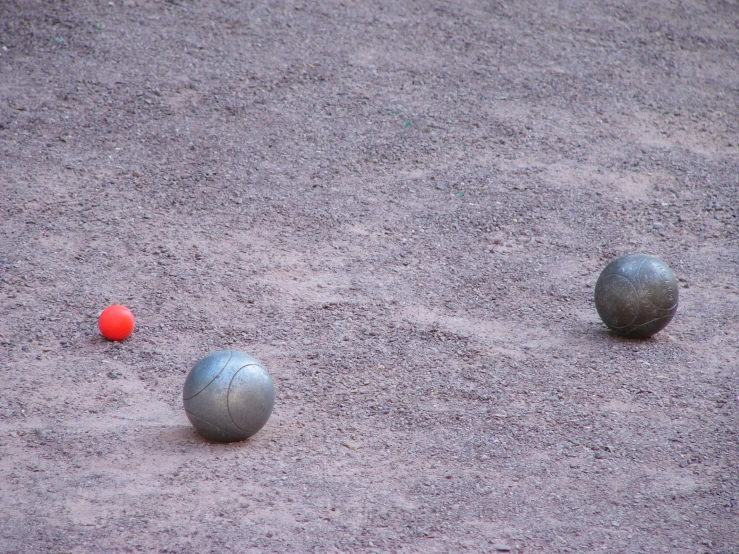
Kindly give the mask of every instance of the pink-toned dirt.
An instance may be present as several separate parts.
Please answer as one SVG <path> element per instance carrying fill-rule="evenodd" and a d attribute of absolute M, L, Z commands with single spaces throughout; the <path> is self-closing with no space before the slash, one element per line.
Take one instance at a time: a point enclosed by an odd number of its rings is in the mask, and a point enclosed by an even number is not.
<path fill-rule="evenodd" d="M 355 1 L 0 1 L 0 527 L 0 551 L 37 553 L 164 552 L 483 552 L 738 553 L 739 534 L 739 4 L 735 1 L 496 2 L 479 0 Z M 220 349 L 245 350 L 263 361 L 276 381 L 276 408 L 267 425 L 247 442 L 209 444 L 192 430 L 181 407 L 185 374 L 200 357 Z M 671 325 L 648 341 L 624 340 L 605 330 L 593 306 L 593 285 L 608 260 L 635 251 L 665 259 L 680 280 L 680 307 Z M 127 304 L 138 318 L 135 334 L 121 344 L 103 340 L 96 327 L 100 310 L 113 303 Z"/>

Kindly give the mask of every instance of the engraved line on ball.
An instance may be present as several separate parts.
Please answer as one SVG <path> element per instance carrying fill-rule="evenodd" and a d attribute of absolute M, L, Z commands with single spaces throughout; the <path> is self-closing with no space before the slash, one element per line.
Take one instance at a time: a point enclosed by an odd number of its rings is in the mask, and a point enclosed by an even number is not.
<path fill-rule="evenodd" d="M 656 272 L 660 281 L 660 285 L 669 293 L 669 278 L 668 278 L 662 261 L 657 259 L 657 261 L 661 264 L 657 266 Z M 652 299 L 649 295 L 644 295 L 643 300 L 658 310 L 667 311 L 673 310 L 676 307 L 679 300 L 676 299 L 674 303 L 669 307 L 665 308 L 654 303 Z M 643 266 L 648 262 L 654 261 L 656 259 L 645 258 L 639 266 L 636 275 L 641 290 L 647 290 L 641 280 Z"/>
<path fill-rule="evenodd" d="M 195 397 L 208 388 L 221 374 L 229 364 L 233 356 L 233 351 L 229 351 L 229 357 L 228 359 L 217 375 L 214 376 L 203 388 L 193 395 L 183 399 L 184 400 L 189 400 Z"/>
<path fill-rule="evenodd" d="M 638 284 L 638 290 L 644 290 L 644 287 L 641 281 L 642 268 L 647 261 L 649 261 L 649 258 L 644 257 L 639 264 L 637 269 L 635 273 L 636 281 L 637 286 Z"/>
<path fill-rule="evenodd" d="M 610 306 L 611 303 L 619 301 L 606 297 L 612 302 L 608 302 L 603 306 L 604 312 L 604 322 L 613 329 L 623 329 L 628 327 L 636 321 L 640 312 L 640 297 L 638 289 L 628 276 L 617 273 L 611 273 L 603 276 L 599 281 L 602 287 L 606 289 L 606 293 L 611 292 L 606 281 L 610 279 L 611 283 L 615 279 L 621 281 L 625 281 L 629 286 L 633 293 L 635 302 L 633 306 L 634 312 L 631 320 L 626 323 L 618 326 L 614 317 L 617 314 L 608 313 L 606 305 Z M 597 283 L 596 290 L 600 288 Z M 599 308 L 599 313 L 602 308 Z"/>
<path fill-rule="evenodd" d="M 655 304 L 649 297 L 644 297 L 644 301 L 648 302 L 651 306 L 658 310 L 663 311 L 670 311 L 676 308 L 678 304 L 679 300 L 676 300 L 670 307 L 666 308 L 664 308 Z"/>
<path fill-rule="evenodd" d="M 665 312 L 669 312 L 673 310 L 677 307 L 679 301 L 677 301 L 668 308 L 664 308 L 657 305 L 653 302 L 651 301 L 649 297 L 646 297 L 642 299 L 657 310 Z"/>
<path fill-rule="evenodd" d="M 239 438 L 239 436 L 218 426 L 188 410 L 185 410 L 187 414 L 200 421 L 212 427 L 222 433 L 231 437 Z"/>
<path fill-rule="evenodd" d="M 626 333 L 626 337 L 627 336 L 631 335 L 643 327 L 665 319 L 669 319 L 672 317 L 669 315 L 665 316 L 663 316 L 650 320 L 635 327 Z"/>
<path fill-rule="evenodd" d="M 249 363 L 244 365 L 234 372 L 229 383 L 228 392 L 226 396 L 226 405 L 229 417 L 234 426 L 242 431 L 247 432 L 247 431 L 239 426 L 234 419 L 230 409 L 230 393 L 232 385 L 234 380 L 241 371 L 248 367 L 258 367 L 266 371 L 262 365 L 258 364 Z"/>

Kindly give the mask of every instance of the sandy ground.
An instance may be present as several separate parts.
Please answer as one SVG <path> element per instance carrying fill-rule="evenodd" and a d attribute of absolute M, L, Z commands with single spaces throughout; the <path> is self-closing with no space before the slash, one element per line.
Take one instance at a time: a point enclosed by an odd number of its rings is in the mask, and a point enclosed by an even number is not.
<path fill-rule="evenodd" d="M 0 1 L 0 372 L 0 552 L 603 552 L 739 553 L 739 4 L 735 1 L 389 1 L 99 2 Z M 274 414 L 263 430 L 246 442 L 210 444 L 194 433 L 181 408 L 183 378 L 198 358 L 220 349 L 245 350 L 265 362 L 278 388 Z M 648 341 L 622 340 L 604 329 L 593 306 L 593 285 L 608 260 L 635 251 L 664 258 L 680 279 L 680 308 L 669 327 Z M 123 343 L 109 343 L 97 333 L 97 315 L 112 302 L 129 305 L 139 319 L 135 334 Z"/>

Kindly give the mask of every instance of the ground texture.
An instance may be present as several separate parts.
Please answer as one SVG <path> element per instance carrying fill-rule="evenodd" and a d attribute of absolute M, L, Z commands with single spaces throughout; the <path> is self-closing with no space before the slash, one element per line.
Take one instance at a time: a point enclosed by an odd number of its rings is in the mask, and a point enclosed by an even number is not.
<path fill-rule="evenodd" d="M 605 552 L 736 553 L 739 549 L 739 9 L 736 1 L 493 2 L 480 0 L 183 2 L 0 2 L 0 461 L 0 552 Z M 186 373 L 201 356 L 221 348 L 247 351 L 266 363 L 278 389 L 274 414 L 264 429 L 245 443 L 211 444 L 196 435 L 182 412 L 181 391 Z M 635 251 L 664 258 L 680 279 L 680 308 L 670 327 L 647 341 L 623 340 L 605 330 L 593 306 L 593 285 L 608 260 Z M 128 304 L 139 318 L 135 334 L 123 343 L 106 342 L 97 332 L 97 315 L 110 303 Z"/>

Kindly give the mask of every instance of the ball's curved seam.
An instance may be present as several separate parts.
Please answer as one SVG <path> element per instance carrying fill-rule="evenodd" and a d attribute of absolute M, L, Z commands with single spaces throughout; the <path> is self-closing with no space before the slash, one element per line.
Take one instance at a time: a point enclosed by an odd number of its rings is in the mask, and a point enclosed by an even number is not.
<path fill-rule="evenodd" d="M 217 375 L 213 377 L 213 379 L 206 384 L 203 388 L 193 395 L 186 398 L 183 397 L 183 400 L 189 400 L 195 397 L 204 391 L 222 374 L 225 369 L 229 364 L 233 356 L 233 351 L 229 351 L 229 358 Z"/>
<path fill-rule="evenodd" d="M 656 309 L 664 311 L 671 311 L 676 308 L 679 302 L 679 290 L 677 296 L 676 294 L 676 299 L 674 303 L 668 308 L 664 308 L 655 304 L 646 294 L 644 300 Z M 668 284 L 668 279 L 661 278 L 662 284 Z M 640 265 L 639 272 L 637 275 L 639 278 L 641 275 L 641 267 Z M 645 262 L 647 261 L 645 258 Z M 672 272 L 672 270 L 669 271 Z"/>
<path fill-rule="evenodd" d="M 644 301 L 653 306 L 657 309 L 667 312 L 674 310 L 677 306 L 679 299 L 675 300 L 674 304 L 668 308 L 664 308 L 654 303 L 649 296 L 645 294 L 644 297 Z M 639 267 L 639 270 L 636 274 L 637 279 L 641 280 L 641 271 L 644 264 L 648 262 L 650 258 L 644 258 L 644 260 Z M 663 284 L 667 284 L 667 279 L 660 278 Z M 663 318 L 658 318 L 651 321 L 656 321 L 659 319 L 665 319 Z M 667 269 L 671 272 L 673 271 L 668 267 Z M 642 283 L 639 283 L 640 288 Z"/>
<path fill-rule="evenodd" d="M 264 367 L 259 364 L 251 364 L 251 363 L 243 366 L 236 370 L 232 376 L 228 387 L 228 391 L 226 397 L 226 404 L 227 412 L 231 421 L 236 428 L 246 433 L 247 431 L 239 426 L 233 419 L 230 409 L 230 394 L 231 388 L 233 381 L 240 371 L 241 372 L 244 368 L 255 366 L 260 368 L 266 371 Z"/>
<path fill-rule="evenodd" d="M 651 320 L 637 326 L 632 329 L 625 334 L 624 336 L 628 336 L 643 327 L 654 323 L 670 317 L 669 315 L 665 315 Z"/>
<path fill-rule="evenodd" d="M 187 414 L 202 422 L 207 424 L 216 429 L 224 434 L 234 438 L 238 439 L 238 435 L 226 430 L 197 415 L 192 413 L 191 411 L 185 410 Z"/>
<path fill-rule="evenodd" d="M 663 308 L 655 304 L 647 297 L 645 297 L 644 300 L 646 302 L 657 310 L 668 312 L 674 310 L 678 306 L 679 300 L 676 300 L 675 303 L 668 308 Z"/>
<path fill-rule="evenodd" d="M 596 283 L 595 293 L 597 297 L 597 292 L 600 287 L 605 287 L 605 278 L 612 277 L 616 277 L 624 279 L 632 288 L 636 296 L 637 301 L 635 314 L 630 322 L 622 326 L 613 325 L 611 322 L 606 322 L 602 315 L 601 318 L 608 328 L 615 329 L 622 329 L 630 326 L 636 321 L 641 310 L 641 306 L 639 290 L 631 280 L 626 276 L 616 271 L 601 276 Z M 596 303 L 596 309 L 600 315 L 601 309 Z"/>
<path fill-rule="evenodd" d="M 614 272 L 609 274 L 605 276 L 608 277 L 615 276 L 625 280 L 632 288 L 636 296 L 637 303 L 636 304 L 636 310 L 633 317 L 630 322 L 624 325 L 620 326 L 612 325 L 614 324 L 610 323 L 606 324 L 613 329 L 622 329 L 630 326 L 637 320 L 641 310 L 641 306 L 639 290 L 635 284 L 626 276 L 618 272 Z"/>
<path fill-rule="evenodd" d="M 641 282 L 641 274 L 643 266 L 649 258 L 643 257 L 641 263 L 640 263 L 636 272 L 636 278 L 638 286 L 638 290 L 644 291 L 644 289 Z M 640 295 L 640 299 L 641 301 L 641 297 Z"/>

